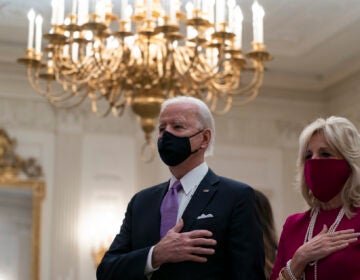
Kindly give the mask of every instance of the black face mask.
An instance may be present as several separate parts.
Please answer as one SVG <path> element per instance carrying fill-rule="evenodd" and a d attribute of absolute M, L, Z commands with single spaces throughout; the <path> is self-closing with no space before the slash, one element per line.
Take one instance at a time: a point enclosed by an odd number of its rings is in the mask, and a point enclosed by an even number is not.
<path fill-rule="evenodd" d="M 157 146 L 158 144 L 158 151 L 161 158 L 164 163 L 169 166 L 175 166 L 181 163 L 187 159 L 191 154 L 195 153 L 200 150 L 200 148 L 192 152 L 191 149 L 190 138 L 194 137 L 203 131 L 202 129 L 196 133 L 190 136 L 184 137 L 179 137 L 167 131 L 164 131 L 162 137 L 158 139 Z"/>

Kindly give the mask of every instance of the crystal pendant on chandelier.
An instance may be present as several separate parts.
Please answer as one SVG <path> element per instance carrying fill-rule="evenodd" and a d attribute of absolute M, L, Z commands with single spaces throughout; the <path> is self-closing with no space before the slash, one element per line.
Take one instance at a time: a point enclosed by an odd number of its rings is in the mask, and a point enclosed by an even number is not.
<path fill-rule="evenodd" d="M 120 0 L 120 16 L 114 15 L 111 0 L 72 0 L 72 11 L 65 17 L 65 0 L 53 0 L 52 9 L 51 30 L 46 34 L 42 35 L 42 18 L 32 10 L 28 13 L 29 25 L 28 44 L 25 57 L 17 60 L 27 66 L 27 76 L 32 87 L 57 107 L 66 108 L 76 107 L 85 100 L 90 99 L 92 110 L 105 117 L 111 112 L 120 116 L 128 105 L 139 118 L 141 126 L 145 134 L 146 143 L 144 147 L 151 144 L 151 137 L 155 127 L 161 104 L 165 99 L 178 95 L 193 96 L 204 100 L 214 113 L 225 113 L 234 105 L 243 105 L 255 99 L 263 81 L 264 69 L 264 62 L 272 59 L 263 42 L 263 25 L 264 9 L 255 1 L 253 5 L 253 34 L 252 50 L 244 55 L 242 48 L 242 12 L 235 0 L 195 0 L 182 3 L 172 0 L 136 0 L 134 5 L 129 4 L 127 0 Z M 42 36 L 48 41 L 46 46 L 41 48 Z M 244 83 L 244 75 L 250 76 Z"/>

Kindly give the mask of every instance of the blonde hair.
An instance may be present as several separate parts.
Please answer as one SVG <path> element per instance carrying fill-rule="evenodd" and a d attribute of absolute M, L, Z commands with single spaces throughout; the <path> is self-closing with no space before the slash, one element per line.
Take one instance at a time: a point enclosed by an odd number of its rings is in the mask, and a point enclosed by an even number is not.
<path fill-rule="evenodd" d="M 319 118 L 304 128 L 299 138 L 299 149 L 297 163 L 297 184 L 301 191 L 303 196 L 310 207 L 313 208 L 318 206 L 319 202 L 312 194 L 306 184 L 304 176 L 304 167 L 306 150 L 311 137 L 317 133 L 321 133 L 325 139 L 330 148 L 342 155 L 349 165 L 351 169 L 351 174 L 344 186 L 341 192 L 341 196 L 347 217 L 353 216 L 351 208 L 360 206 L 360 136 L 356 128 L 347 118 L 332 116 L 326 119 Z"/>

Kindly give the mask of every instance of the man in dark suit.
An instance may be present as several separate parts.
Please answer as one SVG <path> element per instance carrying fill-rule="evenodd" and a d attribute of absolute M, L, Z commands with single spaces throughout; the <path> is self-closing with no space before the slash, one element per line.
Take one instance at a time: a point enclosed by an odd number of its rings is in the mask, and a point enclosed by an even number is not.
<path fill-rule="evenodd" d="M 264 254 L 262 232 L 255 208 L 255 198 L 253 189 L 245 184 L 219 176 L 209 169 L 205 161 L 205 154 L 212 151 L 215 133 L 214 120 L 206 104 L 195 98 L 181 96 L 164 101 L 159 118 L 159 127 L 158 150 L 161 158 L 168 167 L 172 175 L 170 181 L 145 189 L 134 195 L 128 206 L 120 232 L 115 238 L 109 250 L 105 255 L 97 270 L 97 280 L 144 280 L 148 279 L 157 280 L 264 280 Z"/>

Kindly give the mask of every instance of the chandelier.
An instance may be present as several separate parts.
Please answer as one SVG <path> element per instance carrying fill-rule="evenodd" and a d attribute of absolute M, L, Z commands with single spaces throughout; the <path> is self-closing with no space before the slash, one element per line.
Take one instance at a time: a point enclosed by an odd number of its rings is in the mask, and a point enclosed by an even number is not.
<path fill-rule="evenodd" d="M 165 99 L 178 95 L 193 96 L 204 100 L 214 113 L 225 113 L 234 105 L 242 105 L 254 100 L 263 81 L 264 69 L 264 62 L 272 59 L 263 42 L 263 24 L 264 10 L 256 0 L 252 4 L 253 18 L 253 35 L 252 50 L 244 54 L 242 48 L 242 29 L 243 13 L 235 0 L 194 0 L 183 3 L 173 0 L 137 0 L 133 3 L 126 0 L 120 0 L 120 11 L 115 15 L 111 0 L 72 0 L 72 11 L 65 16 L 65 0 L 52 0 L 51 28 L 47 34 L 42 34 L 43 19 L 32 10 L 28 12 L 29 28 L 26 56 L 17 60 L 26 65 L 28 78 L 30 85 L 56 107 L 69 108 L 78 106 L 85 100 L 90 100 L 92 111 L 104 116 L 110 113 L 121 116 L 127 106 L 138 116 L 146 141 L 142 149 L 151 144 L 151 135 L 155 128 L 161 104 Z M 46 39 L 47 43 L 42 49 L 42 38 Z"/>

